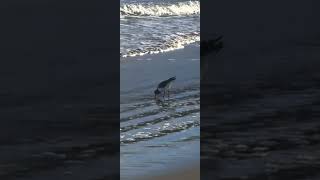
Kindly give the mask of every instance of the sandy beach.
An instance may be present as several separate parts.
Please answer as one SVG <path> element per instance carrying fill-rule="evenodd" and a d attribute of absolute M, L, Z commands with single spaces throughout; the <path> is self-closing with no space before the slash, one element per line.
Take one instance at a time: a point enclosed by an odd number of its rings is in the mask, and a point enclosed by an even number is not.
<path fill-rule="evenodd" d="M 121 95 L 120 102 L 121 153 L 120 157 L 121 161 L 121 179 L 130 179 L 135 178 L 140 179 L 147 176 L 174 174 L 186 163 L 196 166 L 199 162 L 200 152 L 200 119 L 199 115 L 200 109 L 200 84 L 199 49 L 198 45 L 190 45 L 183 49 L 165 53 L 128 58 L 121 61 L 121 86 L 120 91 Z M 153 92 L 159 82 L 175 75 L 177 79 L 173 85 L 171 98 L 166 106 L 158 105 L 154 100 Z M 174 176 L 179 176 L 184 177 L 184 173 L 179 173 Z M 197 170 L 193 173 L 196 177 L 196 172 Z"/>
<path fill-rule="evenodd" d="M 153 98 L 153 92 L 160 81 L 164 80 L 173 76 L 177 76 L 177 80 L 174 85 L 176 89 L 182 88 L 189 84 L 197 84 L 199 89 L 200 83 L 200 67 L 199 63 L 200 59 L 199 54 L 199 45 L 191 45 L 184 48 L 169 52 L 151 55 L 138 56 L 136 57 L 121 58 L 120 71 L 121 71 L 120 82 L 120 92 L 121 94 L 120 99 L 121 103 L 133 98 L 136 96 L 136 98 L 141 98 L 141 96 L 147 96 L 147 98 Z"/>

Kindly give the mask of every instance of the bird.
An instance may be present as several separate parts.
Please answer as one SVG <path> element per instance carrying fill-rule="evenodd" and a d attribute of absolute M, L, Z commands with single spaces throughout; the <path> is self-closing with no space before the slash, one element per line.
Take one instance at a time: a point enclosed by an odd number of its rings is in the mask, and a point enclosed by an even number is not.
<path fill-rule="evenodd" d="M 169 99 L 170 94 L 169 91 L 171 87 L 173 82 L 176 80 L 176 76 L 175 76 L 173 77 L 172 77 L 159 83 L 156 90 L 154 91 L 155 99 L 156 100 L 160 100 L 159 98 L 161 94 L 165 101 L 165 95 L 167 94 Z"/>

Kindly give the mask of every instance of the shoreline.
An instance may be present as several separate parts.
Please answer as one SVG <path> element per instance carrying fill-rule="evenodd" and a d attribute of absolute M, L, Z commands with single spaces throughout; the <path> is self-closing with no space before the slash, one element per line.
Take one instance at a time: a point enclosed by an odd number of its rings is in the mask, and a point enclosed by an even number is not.
<path fill-rule="evenodd" d="M 177 80 L 175 83 L 175 87 L 179 88 L 188 84 L 192 83 L 199 84 L 198 86 L 200 87 L 200 48 L 194 44 L 190 44 L 184 48 L 173 51 L 163 53 L 155 54 L 150 54 L 142 56 L 128 57 L 124 58 L 125 60 L 120 59 L 120 104 L 124 103 L 125 99 L 134 94 L 137 96 L 141 96 L 143 94 L 151 94 L 153 96 L 154 89 L 159 82 L 163 80 L 173 76 L 177 76 Z M 190 72 L 187 74 L 184 72 Z"/>

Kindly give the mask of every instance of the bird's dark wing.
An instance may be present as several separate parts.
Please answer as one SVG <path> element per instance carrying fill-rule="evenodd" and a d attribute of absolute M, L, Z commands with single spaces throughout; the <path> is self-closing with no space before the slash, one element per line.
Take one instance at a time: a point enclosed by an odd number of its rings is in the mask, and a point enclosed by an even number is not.
<path fill-rule="evenodd" d="M 158 86 L 158 88 L 163 88 L 168 84 L 168 80 L 166 80 L 161 82 L 160 82 Z"/>
<path fill-rule="evenodd" d="M 159 83 L 158 88 L 163 88 L 167 86 L 168 84 L 175 80 L 176 80 L 176 76 L 175 76 L 173 77 L 172 77 L 166 80 Z"/>

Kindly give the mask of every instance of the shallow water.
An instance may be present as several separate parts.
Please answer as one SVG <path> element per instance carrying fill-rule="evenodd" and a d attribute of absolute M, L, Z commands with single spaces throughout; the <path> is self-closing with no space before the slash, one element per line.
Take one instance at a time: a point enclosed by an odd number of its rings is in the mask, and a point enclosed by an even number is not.
<path fill-rule="evenodd" d="M 121 153 L 120 155 L 121 179 L 131 179 L 147 175 L 155 175 L 170 172 L 189 164 L 195 164 L 199 163 L 200 153 L 200 98 L 199 61 L 194 59 L 199 58 L 199 47 L 192 45 L 184 49 L 162 54 L 144 56 L 140 59 L 150 59 L 150 61 L 136 60 L 140 58 L 133 58 L 128 61 L 121 63 L 120 114 L 120 131 Z M 170 96 L 163 104 L 155 102 L 153 94 L 154 89 L 158 83 L 171 75 L 178 77 L 173 84 Z"/>
<path fill-rule="evenodd" d="M 193 91 L 189 88 L 183 89 L 175 93 L 175 97 L 170 99 L 163 105 L 158 105 L 151 99 L 130 102 L 121 105 L 121 121 L 120 128 L 121 154 L 121 178 L 127 179 L 133 175 L 140 175 L 159 172 L 178 167 L 185 162 L 195 161 L 199 159 L 200 111 L 199 88 L 198 90 L 195 85 Z"/>

